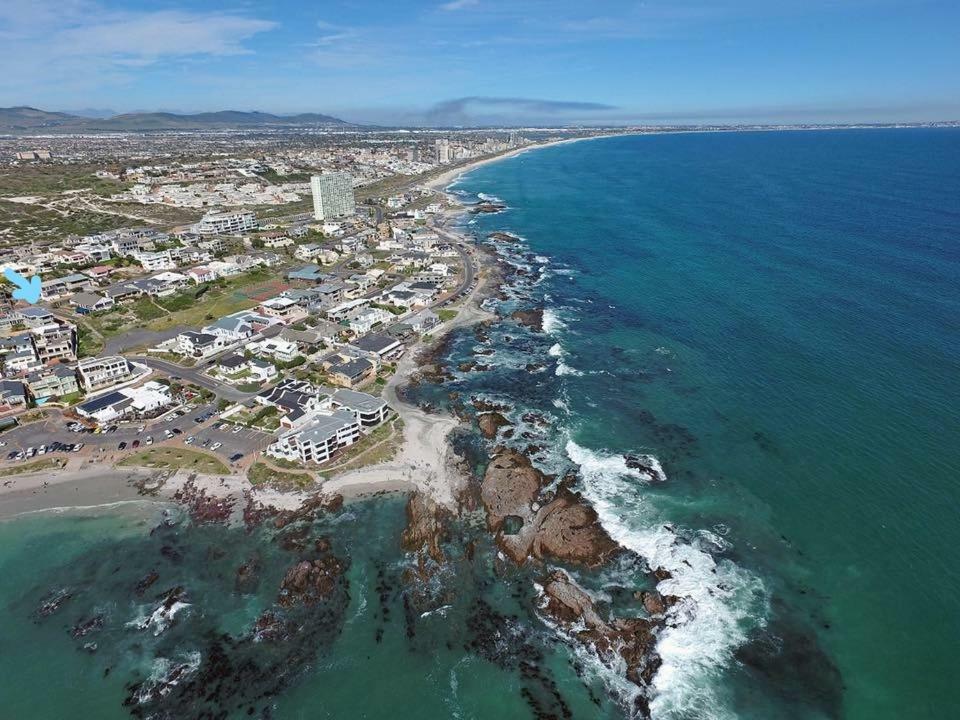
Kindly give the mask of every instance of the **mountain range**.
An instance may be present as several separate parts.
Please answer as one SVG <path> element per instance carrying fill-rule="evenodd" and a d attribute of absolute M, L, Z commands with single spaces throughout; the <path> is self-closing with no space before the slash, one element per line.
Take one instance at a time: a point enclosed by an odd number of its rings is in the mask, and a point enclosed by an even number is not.
<path fill-rule="evenodd" d="M 181 114 L 166 112 L 143 112 L 120 114 L 104 118 L 84 116 L 61 112 L 50 112 L 26 106 L 0 108 L 0 133 L 72 132 L 181 130 L 244 129 L 279 127 L 312 127 L 333 128 L 356 127 L 350 123 L 332 116 L 314 113 L 305 113 L 293 115 L 281 115 L 252 111 L 222 111 L 191 114 Z"/>

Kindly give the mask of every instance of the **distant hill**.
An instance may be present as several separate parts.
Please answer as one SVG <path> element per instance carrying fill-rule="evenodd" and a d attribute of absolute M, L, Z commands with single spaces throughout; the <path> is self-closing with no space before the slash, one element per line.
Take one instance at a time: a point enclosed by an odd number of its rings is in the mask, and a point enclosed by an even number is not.
<path fill-rule="evenodd" d="M 185 114 L 162 112 L 145 112 L 121 114 L 106 118 L 86 117 L 59 112 L 49 112 L 25 106 L 9 108 L 0 108 L 0 133 L 59 132 L 133 131 L 222 129 L 268 127 L 354 127 L 351 123 L 327 115 L 312 113 L 293 115 L 276 115 L 262 112 L 226 111 Z"/>

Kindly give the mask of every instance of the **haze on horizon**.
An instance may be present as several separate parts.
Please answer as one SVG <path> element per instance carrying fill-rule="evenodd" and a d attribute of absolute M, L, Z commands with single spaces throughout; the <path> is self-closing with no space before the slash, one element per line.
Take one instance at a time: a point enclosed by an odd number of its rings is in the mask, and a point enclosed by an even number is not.
<path fill-rule="evenodd" d="M 321 112 L 356 122 L 403 125 L 869 122 L 960 120 L 960 3 L 934 0 L 716 0 L 609 1 L 591 4 L 567 0 L 424 0 L 375 3 L 335 0 L 316 5 L 288 0 L 273 3 L 143 2 L 136 0 L 37 0 L 0 5 L 0 106 L 29 105 L 44 109 L 102 115 L 140 110 L 192 112 L 232 109 L 282 113 Z"/>

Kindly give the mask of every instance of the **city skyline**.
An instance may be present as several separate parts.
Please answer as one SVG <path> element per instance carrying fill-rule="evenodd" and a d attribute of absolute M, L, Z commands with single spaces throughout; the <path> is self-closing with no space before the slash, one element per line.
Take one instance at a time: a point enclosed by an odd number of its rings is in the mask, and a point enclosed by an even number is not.
<path fill-rule="evenodd" d="M 354 122 L 389 125 L 620 124 L 779 122 L 881 122 L 955 120 L 960 116 L 960 83 L 953 72 L 960 55 L 948 29 L 959 25 L 960 9 L 952 3 L 875 0 L 763 3 L 752 0 L 727 0 L 707 7 L 693 2 L 613 2 L 587 9 L 573 2 L 465 0 L 396 3 L 376 10 L 344 0 L 313 8 L 283 1 L 255 7 L 239 3 L 225 9 L 199 0 L 150 6 L 137 2 L 41 2 L 0 8 L 5 76 L 0 81 L 0 106 L 28 105 L 53 110 L 98 114 L 164 110 L 184 113 L 228 109 L 279 113 L 322 112 Z"/>

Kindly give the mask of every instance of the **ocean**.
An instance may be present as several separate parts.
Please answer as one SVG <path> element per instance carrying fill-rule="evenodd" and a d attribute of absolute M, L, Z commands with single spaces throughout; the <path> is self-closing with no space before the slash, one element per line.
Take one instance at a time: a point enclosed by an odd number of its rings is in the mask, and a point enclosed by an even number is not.
<path fill-rule="evenodd" d="M 525 449 L 548 474 L 578 471 L 577 485 L 616 541 L 672 575 L 657 588 L 686 599 L 656 641 L 663 663 L 654 677 L 649 711 L 657 719 L 730 718 L 942 718 L 960 703 L 953 679 L 960 626 L 958 476 L 960 457 L 960 131 L 932 129 L 654 135 L 608 138 L 541 149 L 471 171 L 452 188 L 467 202 L 498 197 L 507 211 L 464 219 L 465 228 L 515 270 L 489 309 L 544 308 L 542 333 L 507 320 L 481 332 L 457 330 L 444 360 L 454 379 L 413 389 L 412 398 L 447 408 L 473 397 L 510 405 L 511 434 L 500 442 Z M 153 503 L 118 512 L 38 513 L 0 523 L 0 693 L 10 717 L 172 717 L 347 718 L 627 717 L 635 688 L 551 628 L 538 613 L 535 584 L 542 570 L 503 563 L 475 512 L 453 522 L 443 547 L 448 560 L 422 580 L 416 562 L 399 547 L 405 516 L 402 496 L 359 502 L 288 529 L 206 527 Z M 290 564 L 334 555 L 341 568 L 323 601 L 303 608 L 279 605 L 278 589 Z M 581 584 L 612 605 L 644 582 L 635 563 L 621 560 L 596 572 L 571 569 Z M 651 482 L 626 464 L 625 453 L 654 455 L 664 476 Z M 475 430 L 456 437 L 457 448 L 482 471 L 484 456 Z M 520 242 L 492 242 L 493 231 L 513 232 Z M 283 617 L 283 633 L 263 621 Z M 173 596 L 173 613 L 155 612 Z"/>

